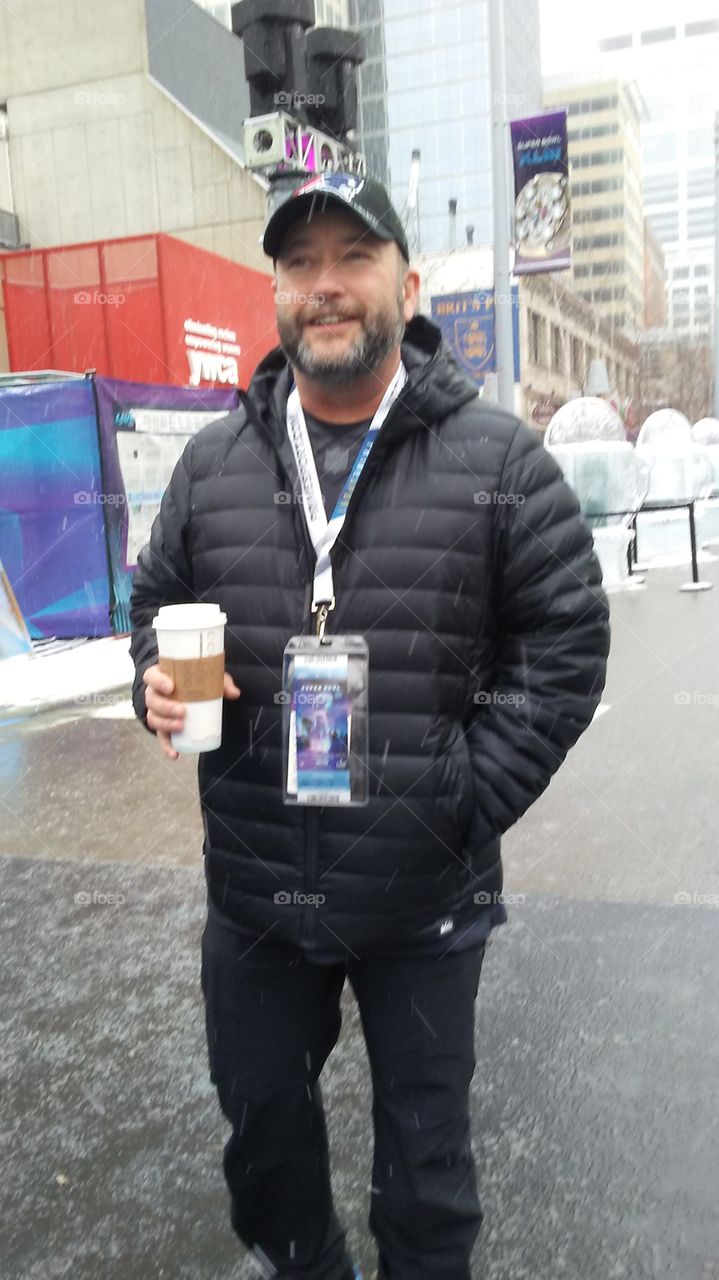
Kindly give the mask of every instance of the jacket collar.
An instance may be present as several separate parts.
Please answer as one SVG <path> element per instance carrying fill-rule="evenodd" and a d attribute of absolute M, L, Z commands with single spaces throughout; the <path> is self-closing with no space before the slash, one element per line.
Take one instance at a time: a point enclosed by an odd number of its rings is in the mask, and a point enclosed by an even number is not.
<path fill-rule="evenodd" d="M 401 347 L 402 358 L 409 378 L 383 426 L 382 437 L 395 439 L 417 430 L 435 426 L 450 413 L 477 396 L 477 387 L 459 368 L 438 327 L 425 317 L 418 314 L 408 323 Z M 249 395 L 281 453 L 285 453 L 283 446 L 287 439 L 285 421 L 287 400 L 292 383 L 292 372 L 282 349 L 278 346 L 265 356 L 256 369 L 249 387 Z"/>

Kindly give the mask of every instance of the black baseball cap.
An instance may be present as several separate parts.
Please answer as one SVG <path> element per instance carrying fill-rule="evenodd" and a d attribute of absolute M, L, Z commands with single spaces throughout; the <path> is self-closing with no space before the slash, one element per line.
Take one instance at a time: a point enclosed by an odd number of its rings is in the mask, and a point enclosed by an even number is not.
<path fill-rule="evenodd" d="M 409 262 L 409 250 L 405 231 L 384 186 L 373 179 L 343 172 L 326 172 L 303 181 L 296 187 L 271 215 L 263 233 L 263 247 L 266 254 L 276 260 L 285 233 L 294 222 L 303 217 L 309 221 L 315 212 L 322 212 L 328 202 L 348 209 L 356 215 L 370 231 L 382 239 L 395 241 L 405 259 Z"/>

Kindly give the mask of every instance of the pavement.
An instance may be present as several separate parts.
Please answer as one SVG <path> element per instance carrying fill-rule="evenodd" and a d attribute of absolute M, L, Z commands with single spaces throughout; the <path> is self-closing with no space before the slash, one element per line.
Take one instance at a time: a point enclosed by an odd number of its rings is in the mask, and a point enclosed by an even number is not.
<path fill-rule="evenodd" d="M 503 842 L 509 919 L 488 946 L 477 1003 L 473 1133 L 485 1220 L 474 1257 L 474 1280 L 719 1280 L 719 1127 L 715 1091 L 719 1079 L 717 767 L 719 756 L 719 562 L 701 565 L 715 589 L 697 595 L 679 593 L 687 569 L 651 570 L 646 588 L 612 595 L 612 655 L 602 709 L 546 792 Z M 257 1272 L 231 1231 L 220 1156 L 228 1131 L 208 1075 L 198 961 L 205 899 L 194 759 L 166 760 L 119 695 L 100 706 L 81 702 L 0 722 L 0 908 L 4 925 L 0 986 L 3 1176 L 0 1204 L 1 1280 L 249 1280 Z M 367 1225 L 371 1158 L 371 1088 L 356 1004 L 345 988 L 341 1038 L 322 1075 L 337 1205 L 358 1265 L 373 1278 L 376 1255 Z"/>

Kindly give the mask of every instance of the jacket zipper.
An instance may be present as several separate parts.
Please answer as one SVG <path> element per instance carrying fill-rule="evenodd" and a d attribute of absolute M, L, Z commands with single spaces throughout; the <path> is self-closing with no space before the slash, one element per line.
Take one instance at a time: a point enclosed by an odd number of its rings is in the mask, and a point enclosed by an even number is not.
<path fill-rule="evenodd" d="M 305 859 L 303 889 L 305 895 L 315 894 L 319 848 L 319 831 L 318 812 L 315 806 L 305 805 Z M 306 522 L 302 512 L 298 511 L 296 517 L 302 526 L 302 535 L 307 554 L 307 562 L 310 574 L 309 583 L 309 613 L 305 625 L 305 634 L 313 635 L 313 616 L 311 608 L 312 594 L 312 567 L 314 552 Z M 315 909 L 309 902 L 303 905 L 300 926 L 300 945 L 310 944 L 314 941 L 316 920 Z M 285 471 L 281 459 L 279 459 L 281 471 Z M 288 482 L 288 490 L 292 492 L 292 484 Z M 291 478 L 285 472 L 285 478 L 289 482 Z"/>
<path fill-rule="evenodd" d="M 305 893 L 315 895 L 317 888 L 316 884 L 319 850 L 319 815 L 318 808 L 314 806 L 307 806 L 306 835 L 307 833 L 306 858 Z M 315 942 L 316 932 L 316 907 L 309 902 L 304 908 L 301 926 L 300 944 L 309 944 Z M 372 461 L 373 450 L 348 504 L 343 531 L 343 535 L 347 527 L 347 521 L 353 506 L 371 477 L 368 470 Z M 313 616 L 310 609 L 309 635 L 313 633 L 312 620 Z M 306 523 L 303 519 L 303 524 L 307 541 L 310 546 Z M 343 548 L 338 544 L 334 547 L 342 553 Z M 375 458 L 374 470 L 378 466 Z"/>
<path fill-rule="evenodd" d="M 309 804 L 306 808 L 305 835 L 305 862 L 304 891 L 306 895 L 315 895 L 317 891 L 317 875 L 319 855 L 319 816 L 318 807 Z M 348 505 L 342 533 L 346 531 L 348 518 L 359 497 L 368 483 L 377 465 L 376 445 L 372 451 Z M 314 943 L 316 935 L 316 907 L 309 902 L 303 906 L 300 929 L 300 945 L 308 945 Z M 308 554 L 308 565 L 312 566 L 314 554 L 306 521 L 301 511 L 298 515 L 303 528 L 304 543 Z M 310 577 L 310 608 L 306 634 L 313 635 L 313 615 L 311 610 L 312 588 L 312 577 Z M 276 451 L 281 470 L 289 480 L 277 449 Z M 335 544 L 338 551 L 342 553 L 343 549 L 341 545 Z M 292 491 L 291 483 L 288 490 Z"/>
<path fill-rule="evenodd" d="M 317 807 L 309 805 L 306 808 L 306 832 L 305 893 L 309 895 L 316 892 L 315 885 L 317 869 L 319 846 L 319 816 Z M 304 905 L 301 925 L 300 942 L 304 945 L 315 941 L 316 907 L 309 902 Z"/>

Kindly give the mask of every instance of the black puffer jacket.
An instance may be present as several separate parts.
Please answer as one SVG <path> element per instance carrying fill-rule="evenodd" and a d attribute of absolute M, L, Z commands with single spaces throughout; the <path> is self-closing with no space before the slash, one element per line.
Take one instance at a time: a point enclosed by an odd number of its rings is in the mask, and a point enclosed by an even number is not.
<path fill-rule="evenodd" d="M 332 554 L 336 600 L 327 631 L 364 633 L 370 648 L 370 801 L 364 808 L 284 806 L 281 785 L 281 663 L 289 636 L 313 631 L 310 607 L 314 558 L 300 503 L 277 503 L 276 494 L 300 492 L 284 420 L 291 375 L 279 348 L 264 358 L 249 389 L 257 413 L 249 421 L 244 408 L 198 432 L 177 465 L 136 572 L 131 605 L 136 713 L 145 719 L 143 672 L 157 657 L 151 621 L 160 604 L 196 600 L 215 602 L 227 613 L 226 666 L 243 692 L 239 701 L 225 703 L 222 747 L 198 758 L 209 895 L 223 911 L 254 932 L 308 947 L 342 944 L 362 953 L 437 939 L 448 916 L 458 929 L 482 909 L 473 896 L 502 890 L 499 838 L 540 794 L 592 717 L 603 689 L 609 640 L 608 609 L 588 529 L 557 465 L 531 431 L 513 416 L 482 403 L 429 321 L 418 316 L 409 324 L 402 350 L 410 378 L 384 424 L 350 503 L 346 522 Z M 324 895 L 321 905 L 274 900 L 277 894 Z"/>

